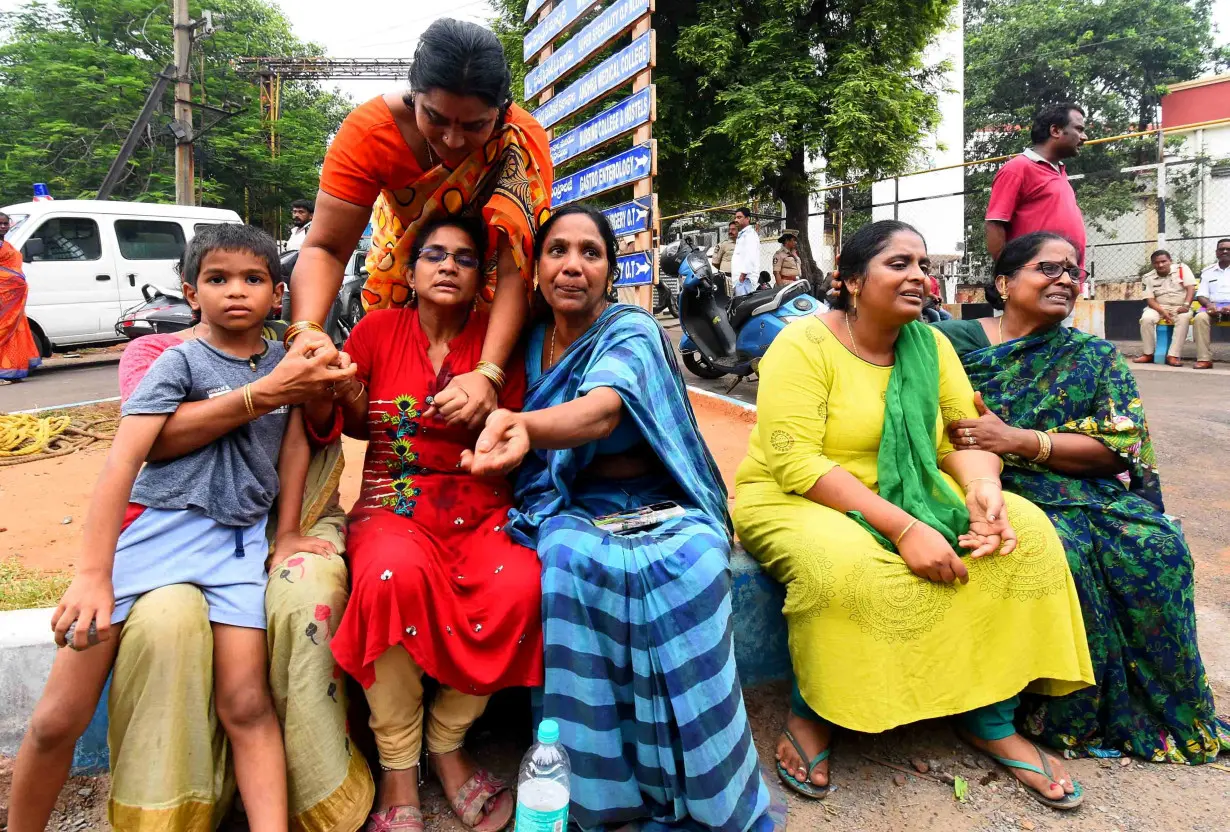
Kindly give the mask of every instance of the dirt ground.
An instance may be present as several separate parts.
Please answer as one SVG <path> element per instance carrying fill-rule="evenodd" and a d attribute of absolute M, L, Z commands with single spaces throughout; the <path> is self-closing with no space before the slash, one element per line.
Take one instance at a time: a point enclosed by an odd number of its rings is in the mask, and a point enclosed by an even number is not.
<path fill-rule="evenodd" d="M 1067 830 L 1071 832 L 1224 832 L 1230 828 L 1230 754 L 1215 766 L 1190 768 L 1116 760 L 1077 760 L 1067 764 L 1087 792 L 1085 806 L 1075 814 L 1059 815 L 1034 802 L 983 756 L 960 744 L 944 722 L 927 722 L 875 736 L 838 733 L 834 747 L 832 769 L 836 789 L 822 805 L 791 798 L 789 828 L 797 831 L 827 828 L 884 832 L 907 829 L 982 830 Z M 1169 511 L 1181 517 L 1196 563 L 1201 649 L 1223 716 L 1230 717 L 1230 509 L 1230 467 L 1219 463 L 1220 449 L 1230 447 L 1230 376 L 1204 376 L 1158 368 L 1137 373 L 1156 444 Z M 96 446 L 68 457 L 0 469 L 0 556 L 16 555 L 28 567 L 50 571 L 72 568 L 85 508 L 106 449 Z M 732 406 L 696 397 L 697 418 L 730 486 L 754 417 Z M 481 721 L 470 742 L 501 775 L 515 772 L 528 729 L 522 718 L 501 718 L 507 704 Z M 48 828 L 69 832 L 105 827 L 106 777 L 74 778 L 62 794 L 63 809 Z M 746 690 L 747 707 L 763 764 L 772 770 L 774 745 L 785 711 L 789 691 L 783 683 Z M 431 831 L 459 832 L 462 828 L 445 808 L 437 787 L 429 785 L 424 799 Z M 343 503 L 349 505 L 357 495 L 362 444 L 347 443 L 348 470 L 342 485 Z M 930 776 L 937 771 L 960 775 L 970 782 L 967 802 L 955 801 L 952 787 Z M 7 803 L 9 763 L 0 759 L 0 803 Z M 913 772 L 911 761 L 928 762 L 928 775 Z M 912 771 L 906 775 L 884 763 Z"/>

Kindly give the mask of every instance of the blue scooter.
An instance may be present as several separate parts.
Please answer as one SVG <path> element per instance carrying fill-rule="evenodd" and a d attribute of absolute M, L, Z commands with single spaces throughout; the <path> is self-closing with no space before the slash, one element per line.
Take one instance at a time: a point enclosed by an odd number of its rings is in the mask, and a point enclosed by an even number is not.
<path fill-rule="evenodd" d="M 663 272 L 678 275 L 681 280 L 679 302 L 681 327 L 684 333 L 680 346 L 684 364 L 693 374 L 706 379 L 717 379 L 727 375 L 737 376 L 731 388 L 756 371 L 759 362 L 778 333 L 793 320 L 815 314 L 822 304 L 810 295 L 810 284 L 805 280 L 794 281 L 779 288 L 769 288 L 731 299 L 727 297 L 721 277 L 715 275 L 712 265 L 704 255 L 682 239 L 671 243 L 662 249 L 659 262 Z"/>

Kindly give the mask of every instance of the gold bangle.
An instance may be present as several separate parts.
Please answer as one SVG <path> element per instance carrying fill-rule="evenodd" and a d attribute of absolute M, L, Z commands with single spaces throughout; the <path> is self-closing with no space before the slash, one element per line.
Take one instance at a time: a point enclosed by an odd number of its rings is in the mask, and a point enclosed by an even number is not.
<path fill-rule="evenodd" d="M 1046 462 L 1052 454 L 1052 443 L 1048 434 L 1038 429 L 1033 431 L 1037 438 L 1039 443 L 1039 449 L 1038 454 L 1030 461 L 1039 464 Z"/>
<path fill-rule="evenodd" d="M 1002 486 L 1001 480 L 997 477 L 976 477 L 964 484 L 963 489 L 967 489 L 973 483 L 981 481 L 990 482 Z"/>
<path fill-rule="evenodd" d="M 320 325 L 313 321 L 299 321 L 290 324 L 283 335 L 283 345 L 288 348 L 291 346 L 294 338 L 306 331 L 315 331 L 324 334 L 324 329 Z"/>
<path fill-rule="evenodd" d="M 347 400 L 351 403 L 356 402 L 366 391 L 365 385 L 363 382 L 359 382 L 359 391 Z"/>
<path fill-rule="evenodd" d="M 488 379 L 499 393 L 506 383 L 506 376 L 503 370 L 497 365 L 492 362 L 486 361 L 479 361 L 473 370 Z"/>
<path fill-rule="evenodd" d="M 919 521 L 916 517 L 908 524 L 903 531 L 899 534 L 894 542 L 894 546 L 899 548 L 901 541 L 905 536 Z"/>
<path fill-rule="evenodd" d="M 257 419 L 257 413 L 254 406 L 251 390 L 251 383 L 243 385 L 243 396 L 245 407 L 250 419 Z"/>

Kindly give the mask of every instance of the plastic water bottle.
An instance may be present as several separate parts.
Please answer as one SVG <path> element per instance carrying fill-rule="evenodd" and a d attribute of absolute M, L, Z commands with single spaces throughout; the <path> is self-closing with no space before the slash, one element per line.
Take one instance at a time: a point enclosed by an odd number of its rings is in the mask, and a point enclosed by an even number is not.
<path fill-rule="evenodd" d="M 523 758 L 518 780 L 518 795 L 515 819 L 515 832 L 566 832 L 570 791 L 570 764 L 566 751 L 559 742 L 559 725 L 553 720 L 547 719 L 540 724 L 536 741 Z"/>

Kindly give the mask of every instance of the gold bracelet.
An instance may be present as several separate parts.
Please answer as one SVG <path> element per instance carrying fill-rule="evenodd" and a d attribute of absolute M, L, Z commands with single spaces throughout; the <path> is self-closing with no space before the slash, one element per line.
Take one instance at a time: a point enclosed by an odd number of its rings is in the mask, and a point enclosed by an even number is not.
<path fill-rule="evenodd" d="M 1039 453 L 1030 461 L 1039 464 L 1046 462 L 1052 454 L 1052 443 L 1048 434 L 1038 429 L 1033 431 L 1037 438 L 1039 443 Z"/>
<path fill-rule="evenodd" d="M 251 383 L 243 385 L 243 396 L 245 407 L 250 419 L 257 419 L 257 413 L 253 402 L 251 390 Z"/>
<path fill-rule="evenodd" d="M 905 537 L 905 535 L 920 521 L 916 518 L 912 520 L 898 536 L 894 542 L 894 546 L 899 548 L 901 540 Z"/>
<path fill-rule="evenodd" d="M 282 340 L 285 347 L 290 348 L 294 338 L 306 331 L 315 331 L 324 334 L 324 330 L 320 325 L 313 321 L 299 321 L 290 324 L 285 332 Z"/>
<path fill-rule="evenodd" d="M 963 487 L 963 489 L 967 489 L 973 483 L 981 481 L 990 482 L 1002 486 L 1001 480 L 997 477 L 977 477 L 968 481 Z"/>
<path fill-rule="evenodd" d="M 347 400 L 351 403 L 356 402 L 366 391 L 365 385 L 363 382 L 359 382 L 359 391 Z"/>
<path fill-rule="evenodd" d="M 503 370 L 497 365 L 492 362 L 486 361 L 479 361 L 473 370 L 488 379 L 493 385 L 497 392 L 501 391 L 506 382 L 506 376 Z"/>

